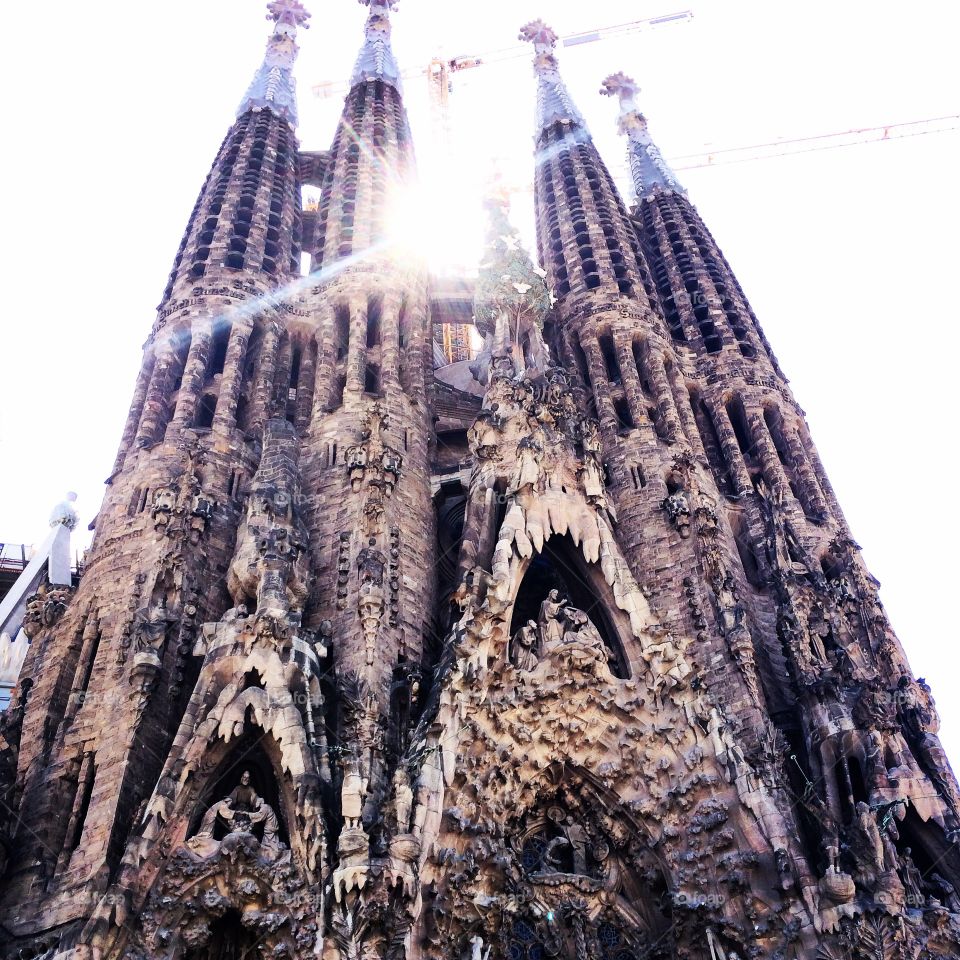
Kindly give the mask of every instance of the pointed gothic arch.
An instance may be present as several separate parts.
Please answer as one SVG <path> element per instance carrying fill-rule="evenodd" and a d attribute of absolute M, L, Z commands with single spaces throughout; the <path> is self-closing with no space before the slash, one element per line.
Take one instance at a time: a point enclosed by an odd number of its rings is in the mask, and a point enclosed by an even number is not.
<path fill-rule="evenodd" d="M 280 842 L 289 846 L 290 799 L 282 788 L 282 775 L 278 777 L 276 765 L 277 758 L 270 749 L 272 738 L 248 721 L 243 735 L 233 743 L 231 751 L 226 753 L 218 765 L 206 779 L 203 793 L 198 795 L 187 832 L 188 837 L 195 834 L 203 818 L 212 806 L 235 790 L 245 774 L 249 774 L 249 787 L 277 813 Z M 228 831 L 223 822 L 219 820 L 214 826 L 214 840 L 222 840 Z M 259 840 L 263 838 L 263 830 L 261 826 L 252 831 Z"/>
<path fill-rule="evenodd" d="M 609 667 L 614 676 L 621 679 L 630 678 L 634 664 L 626 652 L 632 639 L 629 621 L 618 608 L 612 590 L 606 581 L 599 564 L 587 562 L 569 534 L 561 536 L 556 534 L 544 542 L 542 549 L 524 562 L 518 572 L 510 615 L 510 637 L 530 620 L 537 620 L 542 604 L 551 590 L 556 589 L 575 607 L 585 612 L 599 632 L 609 652 Z"/>

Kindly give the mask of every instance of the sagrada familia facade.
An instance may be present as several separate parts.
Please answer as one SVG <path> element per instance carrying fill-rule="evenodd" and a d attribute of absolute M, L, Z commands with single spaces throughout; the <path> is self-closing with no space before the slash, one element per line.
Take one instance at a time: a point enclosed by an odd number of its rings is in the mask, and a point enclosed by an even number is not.
<path fill-rule="evenodd" d="M 79 587 L 40 589 L 24 621 L 31 647 L 3 725 L 0 758 L 0 950 L 4 958 L 102 960 L 658 960 L 884 960 L 960 956 L 960 792 L 940 744 L 929 687 L 911 673 L 812 443 L 802 412 L 726 259 L 649 135 L 631 79 L 612 74 L 601 92 L 618 97 L 636 196 L 624 203 L 558 70 L 555 34 L 539 20 L 524 27 L 536 70 L 535 188 L 539 264 L 522 249 L 502 195 L 489 198 L 490 231 L 472 308 L 482 347 L 469 364 L 470 390 L 436 369 L 429 265 L 390 246 L 384 224 L 390 195 L 415 178 L 414 150 L 390 39 L 393 0 L 371 0 L 362 46 L 330 151 L 299 150 L 292 70 L 307 13 L 297 0 L 272 0 L 268 49 L 197 199 L 162 297 Z M 302 185 L 321 190 L 317 210 L 302 210 Z"/>

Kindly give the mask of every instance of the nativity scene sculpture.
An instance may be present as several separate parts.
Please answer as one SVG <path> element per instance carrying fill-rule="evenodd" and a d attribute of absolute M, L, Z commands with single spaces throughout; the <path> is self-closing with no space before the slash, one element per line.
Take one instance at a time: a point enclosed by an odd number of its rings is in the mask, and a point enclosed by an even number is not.
<path fill-rule="evenodd" d="M 219 850 L 221 837 L 218 841 L 217 834 L 222 832 L 224 837 L 234 834 L 252 834 L 258 838 L 261 858 L 274 861 L 287 849 L 279 837 L 280 826 L 276 811 L 252 788 L 250 771 L 244 770 L 238 783 L 225 798 L 212 804 L 202 818 L 198 831 L 188 843 L 191 850 L 203 856 L 211 855 Z"/>
<path fill-rule="evenodd" d="M 583 669 L 598 669 L 607 673 L 612 654 L 599 631 L 587 613 L 573 605 L 555 588 L 550 590 L 541 604 L 537 621 L 529 620 L 514 633 L 510 645 L 510 661 L 520 673 L 532 672 L 543 660 L 564 659 Z"/>

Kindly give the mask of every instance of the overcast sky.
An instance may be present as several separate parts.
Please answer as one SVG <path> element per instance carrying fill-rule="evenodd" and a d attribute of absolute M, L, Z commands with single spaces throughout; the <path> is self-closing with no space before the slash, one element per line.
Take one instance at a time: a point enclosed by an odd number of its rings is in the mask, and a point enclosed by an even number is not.
<path fill-rule="evenodd" d="M 0 422 L 0 542 L 40 541 L 50 508 L 68 488 L 77 491 L 84 526 L 96 512 L 129 404 L 142 346 L 196 194 L 260 57 L 268 31 L 262 0 L 166 0 L 162 3 L 46 1 L 40 11 L 22 7 L 8 16 L 7 45 L 0 63 L 6 93 L 2 196 L 4 298 Z M 947 751 L 960 758 L 960 698 L 951 697 L 960 658 L 955 604 L 960 515 L 950 486 L 957 473 L 955 406 L 960 134 L 953 132 L 684 172 L 679 176 L 732 264 L 809 418 L 815 441 L 916 672 L 929 678 L 942 710 Z M 619 178 L 625 171 L 614 103 L 597 95 L 603 76 L 621 69 L 637 78 L 651 131 L 666 156 L 960 113 L 957 63 L 958 7 L 931 0 L 907 3 L 743 0 L 551 0 L 489 0 L 483 3 L 407 0 L 395 15 L 394 46 L 404 68 L 424 67 L 431 57 L 479 54 L 512 46 L 524 21 L 542 15 L 562 35 L 690 8 L 693 21 L 559 51 L 562 72 L 608 163 Z M 430 201 L 433 237 L 456 236 L 457 253 L 466 257 L 479 241 L 478 188 L 491 157 L 497 158 L 518 190 L 530 181 L 534 84 L 527 58 L 458 74 L 452 99 L 449 175 L 434 175 L 438 197 Z M 313 27 L 304 35 L 298 64 L 303 147 L 325 150 L 332 138 L 341 99 L 315 100 L 310 85 L 349 76 L 365 13 L 349 0 L 313 0 Z M 423 78 L 409 78 L 406 95 L 422 166 L 437 172 Z M 532 238 L 530 196 L 519 192 L 513 206 L 519 227 Z"/>

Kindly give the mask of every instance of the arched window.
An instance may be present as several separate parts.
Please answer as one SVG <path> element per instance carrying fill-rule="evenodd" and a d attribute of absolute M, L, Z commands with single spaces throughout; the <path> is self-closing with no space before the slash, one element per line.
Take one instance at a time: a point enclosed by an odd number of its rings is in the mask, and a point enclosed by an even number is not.
<path fill-rule="evenodd" d="M 381 342 L 382 300 L 378 297 L 372 297 L 368 299 L 367 312 L 367 321 L 366 344 L 368 348 L 379 346 Z"/>
<path fill-rule="evenodd" d="M 754 447 L 744 406 L 742 400 L 739 396 L 734 396 L 726 405 L 726 410 L 740 450 L 746 460 L 752 459 Z"/>
<path fill-rule="evenodd" d="M 612 337 L 610 333 L 603 333 L 598 338 L 599 343 L 604 360 L 608 378 L 611 383 L 618 384 L 621 382 L 621 371 Z"/>
<path fill-rule="evenodd" d="M 202 397 L 197 409 L 195 427 L 199 429 L 204 429 L 212 427 L 217 404 L 217 399 L 215 395 L 211 394 L 207 394 Z"/>
<path fill-rule="evenodd" d="M 223 373 L 225 365 L 228 344 L 231 330 L 230 325 L 226 324 L 218 327 L 214 332 L 211 344 L 207 370 L 207 379 Z"/>

